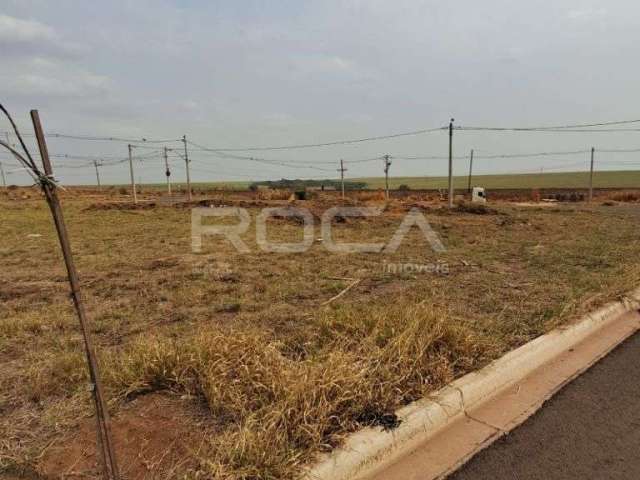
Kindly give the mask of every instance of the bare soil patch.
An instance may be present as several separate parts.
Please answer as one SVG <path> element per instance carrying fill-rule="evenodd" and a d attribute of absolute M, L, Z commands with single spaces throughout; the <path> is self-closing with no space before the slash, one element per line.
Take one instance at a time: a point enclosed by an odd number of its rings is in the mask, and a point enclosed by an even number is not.
<path fill-rule="evenodd" d="M 151 394 L 138 397 L 129 402 L 112 420 L 112 432 L 119 462 L 120 474 L 129 480 L 173 478 L 178 469 L 182 470 L 196 467 L 195 460 L 199 443 L 203 443 L 208 429 L 211 436 L 210 418 L 196 400 L 181 400 L 177 397 L 159 394 Z M 46 478 L 101 478 L 101 472 L 97 463 L 95 418 L 87 418 L 47 449 L 38 464 L 37 471 Z"/>

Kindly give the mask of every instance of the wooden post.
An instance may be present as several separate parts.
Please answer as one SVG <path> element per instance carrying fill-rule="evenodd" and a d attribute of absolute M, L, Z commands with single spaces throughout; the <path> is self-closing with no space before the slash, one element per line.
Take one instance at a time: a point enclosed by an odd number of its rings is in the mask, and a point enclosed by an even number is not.
<path fill-rule="evenodd" d="M 472 182 L 472 173 L 473 163 L 474 151 L 475 150 L 471 149 L 470 154 L 469 172 L 468 181 L 468 193 L 471 194 Z"/>
<path fill-rule="evenodd" d="M 137 195 L 134 174 L 132 159 L 132 146 L 130 143 L 128 146 L 128 154 L 130 170 L 130 174 L 131 186 L 134 203 L 137 203 Z"/>
<path fill-rule="evenodd" d="M 98 433 L 98 442 L 99 456 L 102 460 L 105 479 L 118 480 L 119 476 L 114 448 L 111 433 L 109 415 L 104 397 L 95 354 L 91 343 L 89 323 L 86 314 L 80 290 L 80 282 L 73 258 L 69 239 L 60 202 L 57 193 L 55 185 L 44 180 L 41 184 L 53 217 L 68 274 L 71 291 L 71 297 L 77 313 L 84 342 L 89 369 L 93 396 L 95 404 Z M 44 135 L 37 110 L 31 110 L 31 116 L 46 176 L 52 178 L 53 174 Z"/>
<path fill-rule="evenodd" d="M 343 163 L 343 159 L 341 159 L 340 162 L 340 167 L 339 171 L 341 175 L 341 196 L 344 201 L 345 198 L 345 193 L 344 176 L 344 172 L 348 169 L 345 169 Z"/>
<path fill-rule="evenodd" d="M 101 189 L 101 185 L 99 171 L 98 166 L 99 166 L 97 161 L 95 159 L 93 162 L 94 164 L 96 175 L 97 182 L 97 186 L 99 190 Z"/>
<path fill-rule="evenodd" d="M 169 168 L 168 159 L 168 151 L 167 147 L 164 147 L 163 151 L 166 170 L 165 172 L 167 181 L 168 193 L 170 196 L 172 192 L 171 187 L 170 177 L 171 173 Z"/>
<path fill-rule="evenodd" d="M 184 155 L 186 166 L 187 188 L 187 200 L 190 201 L 192 200 L 192 195 L 190 175 L 190 169 L 189 165 L 190 161 L 188 155 L 186 135 L 183 135 L 182 139 L 184 146 Z"/>
<path fill-rule="evenodd" d="M 593 185 L 594 163 L 594 155 L 595 149 L 593 146 L 591 149 L 590 169 L 589 190 L 588 201 L 592 203 L 593 197 Z"/>
<path fill-rule="evenodd" d="M 453 176 L 452 177 L 453 169 L 453 125 L 454 119 L 451 119 L 449 126 L 449 156 L 448 185 L 448 207 L 453 208 L 454 201 L 454 197 Z"/>
<path fill-rule="evenodd" d="M 390 159 L 390 155 L 386 154 L 384 157 L 385 164 L 384 165 L 385 181 L 386 199 L 389 200 L 389 185 L 388 178 L 389 168 L 391 164 Z"/>

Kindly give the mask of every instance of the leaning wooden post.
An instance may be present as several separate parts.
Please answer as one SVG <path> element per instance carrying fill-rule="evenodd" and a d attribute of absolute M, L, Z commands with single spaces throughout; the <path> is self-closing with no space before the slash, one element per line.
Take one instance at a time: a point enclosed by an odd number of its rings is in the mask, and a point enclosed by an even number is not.
<path fill-rule="evenodd" d="M 89 369 L 93 396 L 95 404 L 98 433 L 98 448 L 102 463 L 105 478 L 109 480 L 118 480 L 119 476 L 114 448 L 111 433 L 109 416 L 100 379 L 96 357 L 91 343 L 89 326 L 80 290 L 80 282 L 73 258 L 69 239 L 61 206 L 53 178 L 53 174 L 44 135 L 37 110 L 31 110 L 31 116 L 46 178 L 41 180 L 41 185 L 52 214 L 63 254 L 71 290 L 71 295 L 78 317 L 84 342 Z"/>

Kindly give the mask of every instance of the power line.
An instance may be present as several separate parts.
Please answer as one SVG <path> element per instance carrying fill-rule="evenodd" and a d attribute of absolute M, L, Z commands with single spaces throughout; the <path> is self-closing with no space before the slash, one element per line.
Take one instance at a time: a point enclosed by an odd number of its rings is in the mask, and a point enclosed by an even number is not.
<path fill-rule="evenodd" d="M 242 151 L 253 151 L 282 150 L 312 148 L 339 145 L 343 145 L 366 142 L 383 140 L 397 138 L 407 136 L 413 136 L 443 130 L 444 127 L 437 127 L 439 128 L 426 129 L 381 136 L 376 136 L 354 139 L 341 140 L 322 143 L 304 144 L 297 144 L 278 146 L 245 147 L 227 148 L 213 148 L 204 146 L 191 141 L 188 142 L 197 147 L 207 151 L 223 152 Z"/>
<path fill-rule="evenodd" d="M 224 148 L 216 148 L 204 147 L 193 142 L 188 142 L 203 149 L 221 152 L 263 150 L 280 150 L 310 148 L 357 143 L 390 139 L 407 136 L 412 136 L 439 131 L 448 129 L 446 127 L 428 128 L 387 135 L 373 136 L 361 138 L 332 141 L 320 143 L 308 143 L 274 146 L 259 146 Z M 465 126 L 459 126 L 453 127 L 457 130 L 516 131 L 565 131 L 588 132 L 611 132 L 640 131 L 640 129 L 606 129 L 582 130 L 597 127 L 634 124 L 640 123 L 640 119 L 627 120 L 592 123 L 582 123 L 548 126 L 520 127 Z M 52 132 L 45 137 L 75 140 L 96 141 L 108 141 L 141 144 L 160 144 L 178 142 L 182 142 L 182 138 L 155 139 L 143 137 L 139 138 L 129 138 L 116 136 L 84 135 Z M 28 133 L 22 136 L 34 137 L 34 134 Z"/>
<path fill-rule="evenodd" d="M 546 126 L 524 127 L 498 127 L 476 126 L 460 126 L 454 127 L 454 129 L 461 130 L 471 130 L 506 131 L 555 131 L 559 130 L 562 131 L 576 129 L 581 129 L 595 127 L 632 124 L 636 123 L 640 123 L 640 119 L 636 119 L 634 120 L 612 121 L 608 122 L 571 124 L 566 125 Z M 622 129 L 599 129 L 597 130 L 577 130 L 580 131 L 588 132 L 607 131 L 626 131 Z M 640 131 L 640 129 L 632 129 L 628 131 Z"/>
<path fill-rule="evenodd" d="M 311 165 L 307 164 L 303 165 L 279 160 L 263 159 L 265 158 L 243 156 L 216 151 L 210 151 L 215 155 L 224 158 L 248 161 L 271 165 L 286 166 L 286 167 L 295 168 L 310 169 L 322 171 L 329 171 L 333 172 L 335 170 L 326 168 L 318 167 Z"/>
<path fill-rule="evenodd" d="M 57 138 L 74 140 L 97 141 L 107 141 L 131 143 L 171 143 L 181 141 L 181 139 L 149 139 L 144 137 L 140 138 L 126 138 L 115 136 L 80 135 L 57 133 L 47 133 L 44 137 L 51 138 Z M 24 137 L 35 137 L 35 134 L 30 133 L 21 134 Z M 5 131 L 3 134 L 9 133 Z"/>
<path fill-rule="evenodd" d="M 597 127 L 602 126 L 607 126 L 627 124 L 640 123 L 640 118 L 635 120 L 631 120 L 615 121 L 596 123 L 586 124 L 579 124 L 550 127 L 549 128 L 559 129 L 572 128 Z"/>
<path fill-rule="evenodd" d="M 267 158 L 252 156 L 246 156 L 236 155 L 231 157 L 231 154 L 226 154 L 226 158 L 230 158 L 249 160 L 249 159 L 260 160 L 267 162 L 276 162 L 305 165 L 303 164 L 324 165 L 335 165 L 335 160 L 304 160 L 275 158 Z M 192 148 L 190 152 L 196 152 L 200 155 L 208 155 L 220 157 L 225 153 L 217 150 L 198 148 Z M 371 157 L 347 160 L 344 160 L 344 163 L 355 163 L 368 162 L 382 159 L 381 155 L 376 157 Z"/>
<path fill-rule="evenodd" d="M 573 155 L 589 153 L 589 150 L 575 150 L 573 151 L 557 151 L 528 153 L 518 154 L 505 154 L 483 155 L 476 155 L 475 158 L 480 159 L 486 159 L 521 158 L 526 158 L 548 156 Z"/>
<path fill-rule="evenodd" d="M 595 149 L 599 152 L 608 153 L 627 153 L 640 152 L 640 149 L 636 148 L 634 149 Z"/>
<path fill-rule="evenodd" d="M 529 128 L 507 127 L 468 127 L 460 126 L 458 127 L 454 127 L 454 130 L 467 131 L 499 131 L 522 132 L 560 133 L 613 133 L 636 132 L 640 132 L 640 129 L 634 129 L 630 128 L 622 129 L 579 129 L 557 128 L 556 129 L 550 128 Z"/>

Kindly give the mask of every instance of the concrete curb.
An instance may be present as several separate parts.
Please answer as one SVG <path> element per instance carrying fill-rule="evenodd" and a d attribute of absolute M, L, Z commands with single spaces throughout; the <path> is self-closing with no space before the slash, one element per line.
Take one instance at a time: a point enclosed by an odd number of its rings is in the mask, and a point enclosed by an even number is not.
<path fill-rule="evenodd" d="M 467 374 L 435 393 L 398 410 L 397 415 L 402 422 L 398 428 L 388 432 L 373 428 L 366 428 L 349 436 L 342 447 L 325 456 L 304 474 L 305 480 L 348 480 L 363 476 L 376 470 L 383 463 L 390 464 L 419 445 L 433 437 L 457 420 L 464 416 L 467 411 L 488 401 L 550 361 L 579 344 L 588 337 L 606 327 L 626 312 L 640 307 L 640 287 L 627 294 L 619 301 L 613 302 L 585 316 L 574 324 L 554 330 L 510 352 L 481 370 Z"/>

